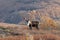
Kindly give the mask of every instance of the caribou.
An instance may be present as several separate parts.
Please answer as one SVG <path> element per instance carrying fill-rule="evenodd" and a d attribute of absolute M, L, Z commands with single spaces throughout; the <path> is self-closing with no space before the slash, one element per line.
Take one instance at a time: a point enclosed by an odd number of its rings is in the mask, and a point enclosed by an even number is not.
<path fill-rule="evenodd" d="M 32 27 L 36 27 L 34 28 L 39 29 L 38 24 L 39 26 L 39 21 L 35 20 L 31 20 L 27 19 L 29 20 L 24 20 L 28 23 L 27 24 L 32 31 Z"/>

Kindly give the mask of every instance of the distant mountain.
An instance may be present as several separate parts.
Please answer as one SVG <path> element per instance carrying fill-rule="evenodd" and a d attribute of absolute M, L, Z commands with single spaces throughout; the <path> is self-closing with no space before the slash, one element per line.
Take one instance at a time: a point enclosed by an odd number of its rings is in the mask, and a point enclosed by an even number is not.
<path fill-rule="evenodd" d="M 0 22 L 13 23 L 18 24 L 16 23 L 20 23 L 23 19 L 22 15 L 23 17 L 23 14 L 25 18 L 27 14 L 28 15 L 29 12 L 30 14 L 30 11 L 35 10 L 39 13 L 38 14 L 40 13 L 41 17 L 43 15 L 47 15 L 49 17 L 54 18 L 52 19 L 60 21 L 60 0 L 0 0 Z M 37 14 L 37 13 L 36 12 L 36 14 Z M 28 17 L 28 16 L 27 15 L 27 17 Z"/>

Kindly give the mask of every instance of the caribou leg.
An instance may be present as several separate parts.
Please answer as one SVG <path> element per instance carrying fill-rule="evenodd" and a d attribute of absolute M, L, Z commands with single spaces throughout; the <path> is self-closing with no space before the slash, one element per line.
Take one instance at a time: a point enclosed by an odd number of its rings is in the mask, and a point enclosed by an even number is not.
<path fill-rule="evenodd" d="M 39 29 L 38 24 L 37 26 L 36 24 L 36 29 L 40 30 Z"/>
<path fill-rule="evenodd" d="M 32 31 L 32 25 L 30 23 L 29 27 Z"/>

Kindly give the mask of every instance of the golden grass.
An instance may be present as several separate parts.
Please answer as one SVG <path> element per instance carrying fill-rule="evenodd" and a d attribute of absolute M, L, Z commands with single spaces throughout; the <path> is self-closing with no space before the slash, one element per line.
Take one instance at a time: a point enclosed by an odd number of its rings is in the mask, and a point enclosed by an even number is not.
<path fill-rule="evenodd" d="M 0 40 L 26 40 L 26 34 L 25 36 L 26 33 L 30 33 L 32 35 L 33 39 L 34 40 L 60 40 L 60 36 L 58 35 L 60 35 L 60 31 L 56 30 L 52 29 L 54 30 L 46 30 L 48 29 L 45 30 L 46 27 L 44 26 L 47 26 L 49 28 L 48 26 L 43 23 L 44 24 L 40 24 L 40 29 L 38 30 L 35 28 L 31 29 L 33 30 L 28 29 L 30 28 L 25 25 L 20 25 L 17 29 L 17 31 L 21 34 L 22 34 L 24 35 L 12 36 L 12 35 L 4 38 L 0 38 Z M 16 28 L 17 26 L 13 27 L 11 27 L 12 29 L 16 30 Z M 48 23 L 50 22 L 45 22 Z M 9 28 L 10 28 L 10 27 L 6 27 Z M 54 27 L 53 26 L 53 28 L 54 28 Z M 29 38 L 29 37 L 28 36 L 28 38 Z"/>
<path fill-rule="evenodd" d="M 57 36 L 52 34 L 46 34 L 40 35 L 36 34 L 38 35 L 33 35 L 33 40 L 60 40 L 60 37 Z M 17 36 L 15 37 L 11 36 L 13 37 L 1 38 L 0 39 L 1 40 L 26 40 L 26 36 Z"/>

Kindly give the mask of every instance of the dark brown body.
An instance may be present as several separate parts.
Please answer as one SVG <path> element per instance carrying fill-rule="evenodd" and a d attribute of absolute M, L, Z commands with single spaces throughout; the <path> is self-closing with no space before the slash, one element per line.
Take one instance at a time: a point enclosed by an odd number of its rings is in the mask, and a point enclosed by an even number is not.
<path fill-rule="evenodd" d="M 39 22 L 37 21 L 31 21 L 31 24 L 29 24 L 29 28 L 32 29 L 32 27 L 36 27 L 36 29 L 40 29 L 38 28 Z"/>

